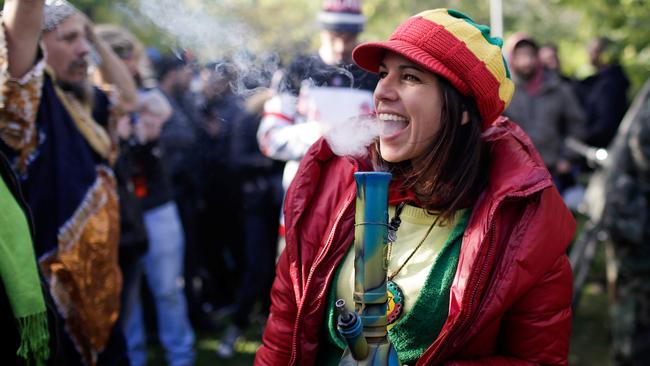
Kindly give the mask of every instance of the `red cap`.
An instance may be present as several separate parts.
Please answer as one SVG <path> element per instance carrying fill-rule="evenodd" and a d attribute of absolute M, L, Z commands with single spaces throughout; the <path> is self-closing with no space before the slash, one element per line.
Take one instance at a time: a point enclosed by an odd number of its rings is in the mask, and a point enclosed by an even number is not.
<path fill-rule="evenodd" d="M 378 72 L 380 63 L 387 51 L 394 52 L 414 62 L 449 81 L 460 93 L 471 97 L 475 100 L 480 113 L 483 118 L 483 128 L 489 126 L 503 111 L 511 99 L 514 88 L 501 51 L 501 39 L 489 37 L 489 28 L 475 23 L 468 17 L 460 12 L 444 9 L 437 9 L 424 12 L 410 18 L 399 26 L 387 41 L 366 43 L 357 46 L 353 52 L 353 61 L 362 68 L 371 72 Z"/>

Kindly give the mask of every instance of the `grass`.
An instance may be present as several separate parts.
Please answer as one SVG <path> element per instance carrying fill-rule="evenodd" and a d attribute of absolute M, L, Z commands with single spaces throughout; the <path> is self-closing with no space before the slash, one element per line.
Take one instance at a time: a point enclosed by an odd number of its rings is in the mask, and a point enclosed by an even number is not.
<path fill-rule="evenodd" d="M 205 366 L 224 365 L 241 366 L 253 364 L 254 356 L 255 352 L 260 344 L 259 339 L 252 339 L 248 340 L 243 338 L 239 340 L 236 345 L 236 352 L 233 358 L 229 359 L 222 359 L 217 356 L 216 351 L 219 344 L 219 340 L 215 334 L 199 333 L 197 338 L 196 347 L 197 357 L 195 366 Z M 162 348 L 157 344 L 152 346 L 150 354 L 149 365 L 166 365 Z"/>
<path fill-rule="evenodd" d="M 607 297 L 602 285 L 595 283 L 589 283 L 585 288 L 583 292 L 583 297 L 575 316 L 571 341 L 570 358 L 570 365 L 579 366 L 606 366 L 611 365 L 609 354 L 609 324 L 607 310 Z"/>
<path fill-rule="evenodd" d="M 609 353 L 609 327 L 608 304 L 606 291 L 605 258 L 604 245 L 599 244 L 583 289 L 578 308 L 575 312 L 570 348 L 569 362 L 570 366 L 607 366 L 611 365 Z M 576 216 L 577 224 L 577 233 L 580 233 L 586 222 L 586 217 L 582 215 Z"/>
<path fill-rule="evenodd" d="M 219 340 L 227 325 L 222 322 L 216 322 L 219 331 L 198 331 L 195 347 L 197 357 L 195 366 L 231 365 L 235 366 L 252 365 L 256 350 L 260 347 L 262 329 L 260 323 L 254 320 L 250 327 L 243 334 L 237 341 L 235 345 L 235 353 L 233 357 L 228 359 L 224 359 L 219 357 L 216 352 L 220 342 Z M 149 354 L 150 358 L 148 364 L 152 366 L 165 365 L 164 351 L 160 344 L 156 343 L 151 346 Z"/>

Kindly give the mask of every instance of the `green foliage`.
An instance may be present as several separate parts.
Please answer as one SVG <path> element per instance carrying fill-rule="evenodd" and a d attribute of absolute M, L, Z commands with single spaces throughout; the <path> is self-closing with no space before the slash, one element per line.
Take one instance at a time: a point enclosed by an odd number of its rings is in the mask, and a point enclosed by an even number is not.
<path fill-rule="evenodd" d="M 368 23 L 362 38 L 368 40 L 386 39 L 397 26 L 406 19 L 411 16 L 426 10 L 438 8 L 451 8 L 459 10 L 469 15 L 478 23 L 489 24 L 489 7 L 488 1 L 430 0 L 397 1 L 375 0 L 364 0 L 364 12 L 368 19 Z"/>
<path fill-rule="evenodd" d="M 650 33 L 646 31 L 650 16 L 650 0 L 592 0 L 588 1 L 572 0 L 556 0 L 559 4 L 576 10 L 583 14 L 578 30 L 584 40 L 598 36 L 606 36 L 615 42 L 614 47 L 633 84 L 633 92 L 638 91 L 643 84 L 650 76 Z"/>
<path fill-rule="evenodd" d="M 276 53 L 286 59 L 296 52 L 316 49 L 318 42 L 318 29 L 315 19 L 322 1 L 318 0 L 125 0 L 116 1 L 73 0 L 74 4 L 91 16 L 96 23 L 111 22 L 127 27 L 147 45 L 157 47 L 163 52 L 181 48 L 191 48 L 199 51 L 206 58 L 223 57 L 243 49 L 254 54 L 269 52 Z M 503 0 L 504 26 L 506 36 L 518 31 L 525 31 L 542 43 L 552 42 L 558 45 L 564 72 L 575 77 L 584 77 L 593 72 L 588 63 L 585 44 L 593 37 L 605 35 L 615 41 L 615 47 L 636 91 L 650 75 L 650 32 L 645 32 L 650 16 L 650 0 Z M 368 19 L 366 30 L 361 37 L 363 41 L 386 39 L 399 23 L 408 17 L 424 10 L 440 7 L 454 8 L 466 13 L 479 23 L 489 24 L 489 1 L 429 0 L 390 1 L 386 0 L 363 0 L 364 12 Z M 161 20 L 143 11 L 143 4 L 157 4 L 162 7 L 172 3 L 175 8 L 190 9 Z M 192 39 L 192 34 L 182 34 L 197 14 L 210 19 L 209 26 Z M 179 27 L 160 27 L 167 22 L 173 23 L 183 16 L 191 18 Z M 236 26 L 245 28 L 245 34 L 229 34 L 228 29 Z M 226 38 L 235 38 L 227 43 Z"/>

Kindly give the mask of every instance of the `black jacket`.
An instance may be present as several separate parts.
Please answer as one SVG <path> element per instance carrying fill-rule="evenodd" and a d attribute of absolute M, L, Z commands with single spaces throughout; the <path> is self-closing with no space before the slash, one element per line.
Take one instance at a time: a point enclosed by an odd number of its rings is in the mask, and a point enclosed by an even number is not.
<path fill-rule="evenodd" d="M 353 64 L 343 64 L 335 66 L 329 65 L 322 60 L 318 54 L 313 55 L 298 55 L 291 63 L 287 69 L 285 76 L 280 85 L 280 91 L 285 91 L 298 96 L 302 82 L 306 80 L 313 82 L 314 86 L 348 87 L 365 90 L 374 91 L 379 79 L 377 75 L 366 71 Z"/>
<path fill-rule="evenodd" d="M 282 174 L 284 166 L 284 162 L 271 159 L 262 154 L 257 143 L 256 133 L 262 116 L 250 113 L 236 122 L 231 145 L 231 166 L 234 173 L 241 180 L 244 205 L 246 210 L 259 210 L 268 207 L 280 206 L 283 194 L 282 183 Z"/>
<path fill-rule="evenodd" d="M 590 145 L 600 147 L 606 147 L 610 143 L 617 131 L 619 125 L 627 109 L 628 104 L 627 99 L 627 93 L 629 86 L 629 82 L 620 65 L 611 65 L 598 73 L 586 79 L 579 82 L 577 88 L 579 98 L 585 110 L 587 124 L 585 142 Z"/>
<path fill-rule="evenodd" d="M 148 239 L 144 223 L 142 204 L 135 194 L 132 179 L 134 172 L 134 164 L 135 148 L 131 146 L 128 142 L 124 141 L 120 143 L 120 155 L 113 169 L 116 177 L 117 185 L 117 189 L 120 205 L 120 249 L 119 253 L 121 259 L 138 257 L 146 252 L 148 245 Z"/>

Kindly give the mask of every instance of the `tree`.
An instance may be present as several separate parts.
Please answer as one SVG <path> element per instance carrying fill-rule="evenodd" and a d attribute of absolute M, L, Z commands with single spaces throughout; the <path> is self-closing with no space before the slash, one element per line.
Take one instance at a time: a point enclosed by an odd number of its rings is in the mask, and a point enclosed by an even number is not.
<path fill-rule="evenodd" d="M 575 9 L 583 14 L 582 20 L 577 28 L 586 40 L 595 36 L 606 36 L 615 42 L 616 50 L 620 56 L 621 62 L 632 82 L 634 94 L 650 76 L 650 34 L 646 31 L 650 15 L 650 0 L 592 0 L 587 2 L 576 0 L 555 0 L 560 4 Z"/>
<path fill-rule="evenodd" d="M 98 23 L 109 22 L 125 25 L 146 44 L 160 49 L 163 53 L 181 49 L 193 49 L 205 60 L 239 55 L 276 54 L 286 61 L 293 53 L 315 49 L 319 30 L 315 19 L 321 4 L 320 0 L 128 0 L 111 2 L 95 0 L 71 1 Z M 633 82 L 633 90 L 637 90 L 650 75 L 650 33 L 642 31 L 650 18 L 650 0 L 594 0 L 590 1 L 572 0 L 503 0 L 505 36 L 518 31 L 525 31 L 542 43 L 551 42 L 558 44 L 565 73 L 580 77 L 586 76 L 589 72 L 585 47 L 588 40 L 596 36 L 605 35 L 615 41 L 623 64 Z M 489 1 L 429 0 L 391 1 L 387 0 L 364 0 L 363 5 L 368 21 L 362 40 L 386 39 L 397 25 L 409 16 L 424 10 L 440 7 L 454 8 L 469 14 L 479 23 L 489 24 Z"/>

